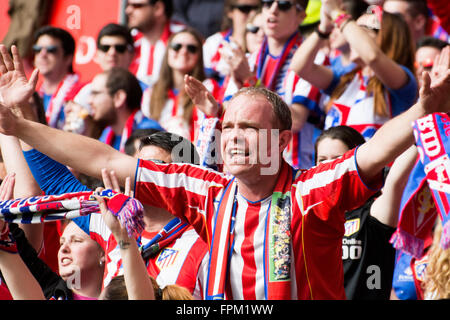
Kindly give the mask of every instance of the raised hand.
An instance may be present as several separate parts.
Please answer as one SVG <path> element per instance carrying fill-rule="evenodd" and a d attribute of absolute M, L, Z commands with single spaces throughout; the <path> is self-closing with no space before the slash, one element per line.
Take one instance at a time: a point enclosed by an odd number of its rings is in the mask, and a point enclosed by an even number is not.
<path fill-rule="evenodd" d="M 11 48 L 12 59 L 7 49 L 4 45 L 0 44 L 0 100 L 6 107 L 13 107 L 22 103 L 27 102 L 35 90 L 38 79 L 38 69 L 35 69 L 29 79 L 26 77 L 22 61 L 19 55 L 17 47 L 13 45 Z"/>
<path fill-rule="evenodd" d="M 184 77 L 185 83 L 185 90 L 193 102 L 195 106 L 208 116 L 217 116 L 219 110 L 219 106 L 216 100 L 203 84 L 203 83 L 191 76 L 187 75 Z"/>
<path fill-rule="evenodd" d="M 419 93 L 420 93 L 420 101 L 427 112 L 450 112 L 450 46 L 447 46 L 442 50 L 440 55 L 435 60 L 431 72 L 429 73 L 425 71 L 422 74 L 422 79 L 423 83 Z"/>

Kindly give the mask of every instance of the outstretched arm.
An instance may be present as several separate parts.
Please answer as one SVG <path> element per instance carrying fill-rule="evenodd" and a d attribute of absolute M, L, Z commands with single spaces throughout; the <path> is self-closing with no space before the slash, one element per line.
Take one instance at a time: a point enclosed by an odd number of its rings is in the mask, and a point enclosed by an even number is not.
<path fill-rule="evenodd" d="M 23 68 L 22 62 L 15 47 L 12 47 L 13 59 L 9 54 L 4 46 L 0 44 L 0 70 L 1 74 L 0 81 L 1 92 L 3 101 L 0 105 L 0 133 L 7 135 L 14 135 L 26 143 L 57 161 L 87 175 L 101 178 L 100 173 L 102 168 L 115 169 L 120 183 L 124 183 L 127 176 L 134 177 L 137 159 L 127 156 L 96 140 L 55 129 L 16 116 L 10 109 L 28 99 L 34 91 L 38 72 L 34 72 L 31 78 L 27 81 Z"/>
<path fill-rule="evenodd" d="M 0 270 L 13 298 L 16 300 L 44 300 L 45 298 L 42 290 L 38 282 L 27 267 L 15 248 L 12 237 L 9 230 L 8 224 L 2 220 L 0 220 Z M 8 174 L 0 187 L 0 200 L 8 200 L 12 198 L 14 186 L 14 175 Z"/>
<path fill-rule="evenodd" d="M 375 134 L 371 139 L 359 148 L 356 157 L 361 176 L 368 184 L 378 176 L 383 167 L 387 165 L 393 161 L 414 143 L 412 127 L 412 123 L 416 120 L 426 115 L 436 112 L 450 112 L 450 47 L 448 45 L 442 52 L 430 74 L 426 72 L 422 73 L 423 84 L 418 102 L 405 112 L 385 123 Z"/>
<path fill-rule="evenodd" d="M 384 224 L 395 228 L 397 225 L 400 207 L 401 199 L 411 171 L 417 159 L 417 149 L 415 145 L 412 145 L 411 147 L 396 159 L 389 172 L 381 195 L 376 199 L 371 207 L 370 212 L 371 215 Z"/>

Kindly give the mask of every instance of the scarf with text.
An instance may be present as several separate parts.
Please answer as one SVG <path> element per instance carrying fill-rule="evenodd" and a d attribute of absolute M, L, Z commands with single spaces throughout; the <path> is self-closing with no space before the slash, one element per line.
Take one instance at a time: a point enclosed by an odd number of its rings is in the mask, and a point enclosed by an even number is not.
<path fill-rule="evenodd" d="M 272 197 L 265 222 L 264 261 L 264 277 L 265 299 L 272 300 L 281 300 L 290 299 L 291 285 L 291 244 L 290 230 L 291 212 L 291 204 L 290 191 L 293 179 L 293 170 L 287 163 L 283 161 L 278 179 Z M 234 225 L 237 208 L 237 183 L 234 177 L 224 191 L 214 218 L 214 228 L 210 246 L 210 254 L 208 266 L 208 275 L 206 287 L 206 300 L 224 300 L 227 277 L 234 243 Z"/>
<path fill-rule="evenodd" d="M 143 206 L 138 200 L 131 198 L 120 193 L 116 193 L 108 189 L 96 194 L 93 191 L 75 192 L 58 195 L 49 195 L 3 201 L 0 201 L 0 219 L 10 223 L 34 224 L 65 219 L 72 219 L 94 213 L 100 213 L 100 208 L 98 203 L 94 197 L 95 194 L 104 197 L 108 208 L 126 230 L 130 238 L 137 239 L 144 229 L 143 214 Z"/>
<path fill-rule="evenodd" d="M 423 255 L 424 243 L 431 237 L 434 224 L 437 216 L 442 220 L 443 230 L 439 245 L 444 249 L 450 248 L 450 223 L 449 219 L 450 203 L 450 160 L 448 154 L 450 150 L 450 117 L 444 113 L 435 113 L 426 116 L 414 122 L 413 127 L 420 160 L 416 164 L 411 174 L 402 199 L 399 225 L 391 240 L 396 249 L 402 249 L 419 260 Z"/>

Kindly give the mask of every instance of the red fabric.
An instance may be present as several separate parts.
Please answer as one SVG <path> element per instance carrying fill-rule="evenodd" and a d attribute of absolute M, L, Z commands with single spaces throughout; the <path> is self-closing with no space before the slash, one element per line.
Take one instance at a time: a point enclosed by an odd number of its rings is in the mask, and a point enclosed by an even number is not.
<path fill-rule="evenodd" d="M 0 300 L 13 300 L 13 299 L 9 291 L 9 290 L 6 285 L 3 281 L 0 281 Z"/>
<path fill-rule="evenodd" d="M 60 237 L 62 233 L 61 226 L 61 221 L 57 221 L 51 222 L 44 223 L 44 242 L 41 250 L 39 253 L 39 258 L 45 262 L 54 272 L 59 274 L 58 269 L 58 260 L 57 255 L 59 250 L 60 244 L 59 246 Z"/>
<path fill-rule="evenodd" d="M 450 8 L 450 2 L 447 0 L 427 0 L 427 2 L 428 6 L 439 19 L 440 20 L 440 24 L 444 30 L 448 33 L 450 33 L 450 14 L 449 16 Z"/>

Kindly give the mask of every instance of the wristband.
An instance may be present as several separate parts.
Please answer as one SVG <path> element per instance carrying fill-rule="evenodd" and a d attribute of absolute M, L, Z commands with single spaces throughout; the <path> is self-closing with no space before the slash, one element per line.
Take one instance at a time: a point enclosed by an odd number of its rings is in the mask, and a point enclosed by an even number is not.
<path fill-rule="evenodd" d="M 332 32 L 325 33 L 321 32 L 317 26 L 315 29 L 316 34 L 317 33 L 319 37 L 319 38 L 324 39 L 328 39 L 331 33 Z"/>

